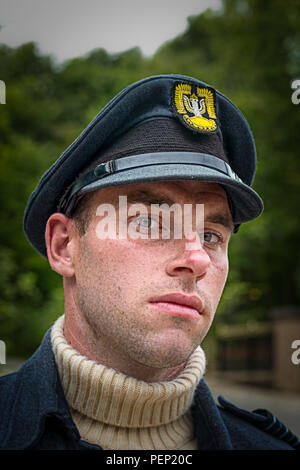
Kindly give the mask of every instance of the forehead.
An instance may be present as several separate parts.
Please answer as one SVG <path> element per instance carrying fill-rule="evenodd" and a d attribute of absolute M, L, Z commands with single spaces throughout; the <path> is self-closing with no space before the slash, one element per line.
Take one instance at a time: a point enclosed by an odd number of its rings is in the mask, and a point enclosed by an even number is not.
<path fill-rule="evenodd" d="M 166 195 L 165 196 L 177 202 L 184 200 L 190 200 L 190 202 L 201 202 L 203 199 L 216 200 L 227 202 L 227 196 L 225 190 L 220 184 L 207 182 L 181 180 L 175 181 L 165 181 L 147 182 L 140 184 L 134 184 L 104 188 L 95 192 L 95 198 L 97 202 L 104 199 L 113 201 L 121 195 L 136 195 L 150 193 L 160 196 Z"/>

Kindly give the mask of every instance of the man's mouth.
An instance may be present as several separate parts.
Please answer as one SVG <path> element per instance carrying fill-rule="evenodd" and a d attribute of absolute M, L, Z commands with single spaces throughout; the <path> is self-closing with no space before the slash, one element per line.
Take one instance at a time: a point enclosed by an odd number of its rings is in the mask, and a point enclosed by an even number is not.
<path fill-rule="evenodd" d="M 171 293 L 165 295 L 153 298 L 150 299 L 149 303 L 163 311 L 171 315 L 175 315 L 189 317 L 197 319 L 202 314 L 203 310 L 203 304 L 201 300 L 198 296 L 194 295 L 188 295 L 180 293 Z"/>

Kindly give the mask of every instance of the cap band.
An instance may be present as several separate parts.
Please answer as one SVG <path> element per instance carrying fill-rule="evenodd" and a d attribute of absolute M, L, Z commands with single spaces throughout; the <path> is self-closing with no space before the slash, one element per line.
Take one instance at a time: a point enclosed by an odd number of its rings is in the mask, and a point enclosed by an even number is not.
<path fill-rule="evenodd" d="M 65 195 L 59 206 L 58 210 L 70 217 L 76 201 L 79 195 L 82 194 L 82 190 L 89 185 L 112 174 L 123 171 L 152 165 L 175 164 L 181 165 L 183 164 L 196 165 L 214 169 L 237 181 L 243 182 L 225 161 L 211 155 L 203 153 L 181 152 L 158 152 L 119 158 L 108 161 L 100 164 L 95 168 L 78 179 L 70 188 Z"/>

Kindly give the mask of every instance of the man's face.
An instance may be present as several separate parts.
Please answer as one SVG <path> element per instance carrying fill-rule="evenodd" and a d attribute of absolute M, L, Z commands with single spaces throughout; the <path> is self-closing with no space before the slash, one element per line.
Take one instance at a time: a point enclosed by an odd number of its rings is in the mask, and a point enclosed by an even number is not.
<path fill-rule="evenodd" d="M 90 201 L 92 218 L 84 235 L 75 237 L 73 254 L 75 274 L 75 303 L 89 325 L 98 343 L 107 354 L 117 355 L 130 363 L 159 368 L 174 367 L 185 362 L 205 336 L 210 327 L 225 284 L 228 272 L 228 244 L 232 231 L 232 220 L 225 191 L 219 184 L 187 181 L 173 182 L 157 182 L 102 189 L 94 193 Z M 193 250 L 187 249 L 187 239 L 161 238 L 134 239 L 130 237 L 110 239 L 100 239 L 96 228 L 102 218 L 96 215 L 97 206 L 106 203 L 113 204 L 119 217 L 119 195 L 127 196 L 128 210 L 131 205 L 130 201 L 140 201 L 146 206 L 145 193 L 153 195 L 153 201 L 162 198 L 173 201 L 183 208 L 184 204 L 204 204 L 204 237 L 202 245 L 197 234 L 194 239 Z M 186 307 L 179 310 L 169 302 L 155 302 L 159 296 L 181 293 L 189 297 L 196 296 L 200 301 L 200 311 Z M 133 223 L 141 231 L 147 231 L 147 220 L 140 214 L 126 218 L 126 223 Z M 144 194 L 139 197 L 140 190 Z"/>

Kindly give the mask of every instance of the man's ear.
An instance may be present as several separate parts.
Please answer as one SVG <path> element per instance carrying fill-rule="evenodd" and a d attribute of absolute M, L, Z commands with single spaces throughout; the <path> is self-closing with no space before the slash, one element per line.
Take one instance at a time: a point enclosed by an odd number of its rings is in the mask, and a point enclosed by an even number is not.
<path fill-rule="evenodd" d="M 60 274 L 64 277 L 72 277 L 74 274 L 73 256 L 74 227 L 73 221 L 61 213 L 54 213 L 48 219 L 46 227 L 45 238 L 49 263 L 52 269 Z"/>

